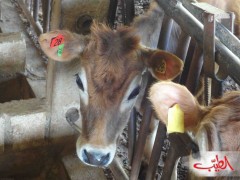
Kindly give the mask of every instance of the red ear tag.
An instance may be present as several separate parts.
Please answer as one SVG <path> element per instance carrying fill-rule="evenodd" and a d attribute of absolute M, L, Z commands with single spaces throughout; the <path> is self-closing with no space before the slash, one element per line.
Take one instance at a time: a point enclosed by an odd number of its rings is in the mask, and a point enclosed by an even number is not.
<path fill-rule="evenodd" d="M 64 36 L 61 34 L 59 34 L 59 35 L 51 39 L 50 47 L 52 48 L 53 47 L 58 46 L 64 42 Z"/>

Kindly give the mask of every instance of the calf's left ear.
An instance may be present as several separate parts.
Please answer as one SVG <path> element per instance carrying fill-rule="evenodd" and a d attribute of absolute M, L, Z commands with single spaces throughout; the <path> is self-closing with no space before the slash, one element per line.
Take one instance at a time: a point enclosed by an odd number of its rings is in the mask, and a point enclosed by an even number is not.
<path fill-rule="evenodd" d="M 149 69 L 153 76 L 159 80 L 171 80 L 173 79 L 182 72 L 183 68 L 183 64 L 182 60 L 178 58 L 178 57 L 168 52 L 161 50 L 154 50 L 144 49 L 142 55 L 143 53 L 143 59 L 145 63 Z"/>
<path fill-rule="evenodd" d="M 57 31 L 52 31 L 47 33 L 41 34 L 38 41 L 44 53 L 53 60 L 58 61 L 69 61 L 79 56 L 83 51 L 85 47 L 88 42 L 88 38 L 85 37 L 85 36 L 72 33 L 66 30 L 55 30 Z"/>

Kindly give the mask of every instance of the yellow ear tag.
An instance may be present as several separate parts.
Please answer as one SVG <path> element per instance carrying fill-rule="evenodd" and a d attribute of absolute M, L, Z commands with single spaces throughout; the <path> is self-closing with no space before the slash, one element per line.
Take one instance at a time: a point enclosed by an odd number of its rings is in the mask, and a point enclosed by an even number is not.
<path fill-rule="evenodd" d="M 164 74 L 166 71 L 166 62 L 163 58 L 162 61 L 157 65 L 159 66 L 155 68 L 155 71 L 159 73 Z"/>
<path fill-rule="evenodd" d="M 179 133 L 184 133 L 184 112 L 183 112 L 178 104 L 175 104 L 173 107 L 169 108 L 168 113 L 168 117 L 167 132 L 170 133 L 178 132 Z"/>

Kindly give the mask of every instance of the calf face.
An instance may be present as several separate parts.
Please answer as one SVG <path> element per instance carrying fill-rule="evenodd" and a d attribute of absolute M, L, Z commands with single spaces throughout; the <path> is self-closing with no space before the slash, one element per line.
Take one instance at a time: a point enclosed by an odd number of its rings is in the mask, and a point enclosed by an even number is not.
<path fill-rule="evenodd" d="M 105 25 L 94 23 L 91 28 L 91 35 L 87 37 L 61 30 L 49 32 L 40 36 L 39 41 L 42 49 L 51 59 L 59 61 L 69 61 L 73 59 L 80 65 L 79 71 L 76 75 L 76 84 L 79 88 L 80 100 L 80 109 L 82 124 L 82 133 L 77 142 L 77 154 L 81 161 L 92 166 L 108 166 L 114 158 L 116 147 L 116 142 L 119 135 L 126 125 L 130 115 L 130 112 L 136 101 L 140 92 L 145 89 L 143 81 L 143 75 L 146 70 L 150 71 L 154 77 L 164 80 L 170 80 L 177 76 L 182 71 L 182 61 L 172 54 L 159 50 L 154 50 L 140 46 L 139 39 L 133 28 L 122 27 L 117 30 L 112 30 Z M 63 40 L 59 46 L 50 45 L 55 38 L 60 36 Z"/>

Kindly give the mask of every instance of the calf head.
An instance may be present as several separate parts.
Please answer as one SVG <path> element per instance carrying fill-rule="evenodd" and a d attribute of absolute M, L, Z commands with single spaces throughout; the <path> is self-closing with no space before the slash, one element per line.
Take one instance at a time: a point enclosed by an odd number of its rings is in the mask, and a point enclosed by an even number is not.
<path fill-rule="evenodd" d="M 150 92 L 149 97 L 158 116 L 166 125 L 167 123 L 167 117 L 168 109 L 173 105 L 177 103 L 181 108 L 183 110 L 185 118 L 184 117 L 185 126 L 186 130 L 191 131 L 193 134 L 195 139 L 199 145 L 200 150 L 207 151 L 220 151 L 218 150 L 227 151 L 239 151 L 240 149 L 239 137 L 240 135 L 239 131 L 240 127 L 240 91 L 234 91 L 225 93 L 220 99 L 213 99 L 210 106 L 200 106 L 194 96 L 189 92 L 187 88 L 179 84 L 171 82 L 160 82 L 155 84 L 150 88 Z"/>
<path fill-rule="evenodd" d="M 73 60 L 80 64 L 78 73 L 76 75 L 76 84 L 79 88 L 80 100 L 80 111 L 82 123 L 82 133 L 77 142 L 77 154 L 81 161 L 89 165 L 96 166 L 108 166 L 114 158 L 116 147 L 116 142 L 119 135 L 126 125 L 130 115 L 130 112 L 134 105 L 139 94 L 144 88 L 142 85 L 142 75 L 148 69 L 154 77 L 163 80 L 170 80 L 177 76 L 182 71 L 182 61 L 172 54 L 159 50 L 153 50 L 141 46 L 139 38 L 132 28 L 122 27 L 116 30 L 112 30 L 104 24 L 93 23 L 90 36 L 84 36 L 72 33 L 68 31 L 62 30 L 53 31 L 40 36 L 39 41 L 42 49 L 52 60 L 61 61 L 68 61 Z M 62 37 L 64 46 L 59 54 L 59 46 L 54 46 L 50 47 L 51 42 L 58 36 Z"/>

